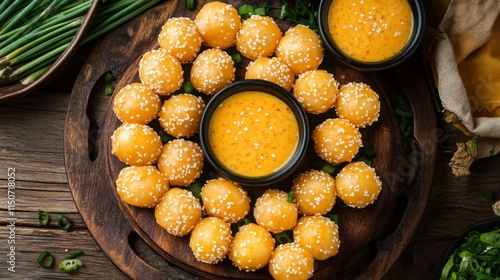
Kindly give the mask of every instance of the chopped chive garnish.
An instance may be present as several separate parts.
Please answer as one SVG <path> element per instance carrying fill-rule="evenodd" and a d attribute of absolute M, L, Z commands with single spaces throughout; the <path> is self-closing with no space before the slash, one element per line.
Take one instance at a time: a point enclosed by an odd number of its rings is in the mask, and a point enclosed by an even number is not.
<path fill-rule="evenodd" d="M 187 9 L 191 10 L 194 9 L 194 3 L 195 5 L 194 0 L 187 0 L 186 6 L 187 4 Z"/>
<path fill-rule="evenodd" d="M 112 73 L 108 72 L 107 72 L 105 76 L 105 82 L 110 82 L 114 80 L 115 80 L 115 78 Z"/>
<path fill-rule="evenodd" d="M 64 257 L 67 259 L 74 259 L 78 257 L 83 254 L 83 251 L 79 250 L 76 251 L 72 253 L 73 254 L 67 255 Z"/>
<path fill-rule="evenodd" d="M 110 95 L 114 92 L 115 88 L 115 87 L 111 85 L 107 85 L 105 88 L 105 93 L 106 95 Z"/>
<path fill-rule="evenodd" d="M 397 107 L 394 108 L 396 115 L 397 115 L 408 118 L 413 118 L 413 113 L 410 111 Z"/>
<path fill-rule="evenodd" d="M 494 194 L 492 191 L 482 190 L 480 192 L 480 196 L 488 200 L 493 200 Z"/>
<path fill-rule="evenodd" d="M 331 220 L 335 222 L 335 224 L 337 224 L 338 226 L 339 222 L 339 215 L 335 214 L 327 214 L 327 217 Z"/>
<path fill-rule="evenodd" d="M 72 219 L 61 214 L 58 214 L 57 217 L 57 225 L 62 229 L 66 231 L 72 230 L 71 229 L 73 225 L 73 221 Z"/>
<path fill-rule="evenodd" d="M 42 210 L 38 210 L 38 220 L 40 224 L 44 226 L 48 225 L 49 221 L 50 221 L 50 216 L 48 212 Z"/>
<path fill-rule="evenodd" d="M 360 156 L 358 159 L 358 160 L 363 162 L 367 164 L 368 166 L 372 167 L 372 161 L 367 157 L 363 155 L 364 156 Z"/>
<path fill-rule="evenodd" d="M 82 266 L 83 266 L 83 263 L 78 259 L 66 259 L 59 264 L 59 268 L 67 272 L 71 272 L 77 269 Z"/>
<path fill-rule="evenodd" d="M 294 192 L 292 191 L 291 191 L 288 193 L 287 202 L 291 203 L 295 203 L 294 200 L 295 200 L 294 196 Z"/>
<path fill-rule="evenodd" d="M 164 142 L 164 144 L 169 142 L 175 139 L 174 137 L 168 134 L 163 130 L 159 130 L 158 133 L 162 142 L 163 144 Z"/>
<path fill-rule="evenodd" d="M 321 171 L 325 172 L 329 174 L 333 174 L 335 171 L 335 167 L 328 163 L 326 163 L 321 169 Z"/>
<path fill-rule="evenodd" d="M 186 80 L 183 85 L 183 90 L 185 93 L 189 93 L 193 91 L 194 87 L 190 81 L 191 80 Z"/>
<path fill-rule="evenodd" d="M 274 238 L 277 244 L 284 244 L 293 242 L 293 238 L 290 235 L 290 231 L 283 231 L 285 232 L 281 232 L 275 235 Z"/>
<path fill-rule="evenodd" d="M 48 251 L 44 251 L 38 256 L 37 261 L 37 263 L 46 268 L 51 268 L 53 264 L 54 260 L 54 259 L 53 255 L 49 252 Z"/>
<path fill-rule="evenodd" d="M 187 187 L 188 190 L 192 192 L 195 197 L 199 199 L 201 198 L 201 191 L 203 186 L 200 181 L 196 181 Z"/>
<path fill-rule="evenodd" d="M 234 54 L 231 56 L 234 63 L 240 63 L 242 60 L 241 55 L 239 53 L 235 53 L 237 54 Z"/>

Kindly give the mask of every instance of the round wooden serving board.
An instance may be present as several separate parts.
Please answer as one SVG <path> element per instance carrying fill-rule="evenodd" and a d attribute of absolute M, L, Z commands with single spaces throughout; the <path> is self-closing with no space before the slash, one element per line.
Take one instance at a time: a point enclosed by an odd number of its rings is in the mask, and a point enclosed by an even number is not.
<path fill-rule="evenodd" d="M 151 266 L 140 258 L 132 249 L 130 236 L 135 233 L 166 260 L 202 277 L 213 279 L 270 279 L 267 268 L 249 273 L 238 270 L 227 258 L 219 264 L 209 265 L 196 261 L 188 246 L 189 236 L 177 237 L 170 235 L 155 222 L 154 209 L 142 209 L 125 205 L 118 197 L 115 190 L 115 180 L 119 172 L 125 165 L 110 153 L 110 136 L 120 124 L 111 107 L 113 96 L 104 95 L 104 87 L 108 84 L 103 77 L 109 71 L 117 78 L 115 93 L 128 83 L 139 81 L 137 73 L 138 62 L 143 53 L 157 47 L 156 38 L 163 23 L 170 17 L 186 16 L 193 19 L 205 1 L 197 1 L 196 10 L 186 10 L 185 1 L 165 1 L 114 31 L 98 42 L 84 66 L 75 84 L 69 105 L 65 131 L 65 157 L 68 180 L 76 205 L 96 241 L 108 256 L 125 274 L 135 279 L 155 279 L 176 278 L 160 268 Z M 427 83 L 417 55 L 395 70 L 375 73 L 359 72 L 342 65 L 327 54 L 321 67 L 332 72 L 340 83 L 357 82 L 368 83 L 381 97 L 381 114 L 378 122 L 362 131 L 364 146 L 372 146 L 377 154 L 372 163 L 383 182 L 383 188 L 377 202 L 363 209 L 354 209 L 337 205 L 332 212 L 339 217 L 341 247 L 337 255 L 325 261 L 316 261 L 314 279 L 380 279 L 396 261 L 410 240 L 422 216 L 430 193 L 436 154 L 436 126 L 430 94 L 427 90 Z M 413 112 L 413 134 L 406 138 L 402 138 L 393 106 L 405 107 Z M 318 116 L 309 115 L 312 128 L 324 119 L 334 117 L 333 110 Z M 299 171 L 310 170 L 316 157 L 311 149 Z M 237 66 L 237 79 L 243 79 L 247 59 Z M 254 201 L 264 188 L 246 188 Z M 207 164 L 202 180 L 217 176 Z M 270 187 L 290 190 L 290 179 Z M 284 32 L 291 26 L 291 22 L 277 21 Z M 242 1 L 233 1 L 233 5 L 238 8 Z M 184 65 L 187 78 L 189 65 Z M 278 6 L 281 1 L 272 1 Z"/>

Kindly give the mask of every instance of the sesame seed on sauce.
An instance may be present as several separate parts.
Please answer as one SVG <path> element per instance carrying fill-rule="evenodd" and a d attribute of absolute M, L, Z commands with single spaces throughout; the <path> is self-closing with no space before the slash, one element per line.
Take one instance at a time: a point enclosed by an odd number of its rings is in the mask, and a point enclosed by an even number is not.
<path fill-rule="evenodd" d="M 216 110 L 210 124 L 209 140 L 215 155 L 226 167 L 234 172 L 247 176 L 260 176 L 270 174 L 279 168 L 288 161 L 295 150 L 298 142 L 298 124 L 292 111 L 285 103 L 278 98 L 263 92 L 249 91 L 234 95 L 222 102 Z"/>

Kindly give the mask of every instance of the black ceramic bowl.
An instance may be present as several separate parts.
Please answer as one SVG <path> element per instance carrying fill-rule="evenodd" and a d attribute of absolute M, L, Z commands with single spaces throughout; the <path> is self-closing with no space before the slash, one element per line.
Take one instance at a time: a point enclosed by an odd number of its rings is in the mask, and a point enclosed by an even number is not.
<path fill-rule="evenodd" d="M 413 24 L 411 34 L 406 44 L 400 52 L 394 56 L 384 60 L 375 62 L 365 62 L 351 58 L 339 49 L 332 38 L 328 22 L 330 7 L 335 0 L 321 0 L 318 13 L 318 22 L 320 34 L 326 48 L 332 55 L 345 64 L 355 69 L 365 71 L 371 71 L 384 70 L 395 66 L 403 62 L 415 52 L 418 48 L 424 32 L 425 24 L 425 15 L 423 5 L 421 0 L 408 0 L 412 10 L 413 20 Z"/>
<path fill-rule="evenodd" d="M 233 83 L 214 95 L 208 103 L 202 116 L 200 128 L 200 143 L 208 162 L 221 176 L 246 186 L 265 186 L 280 181 L 293 173 L 300 164 L 305 156 L 309 140 L 309 126 L 306 113 L 292 95 L 287 91 L 281 87 L 273 83 L 262 80 L 246 80 Z M 298 123 L 299 133 L 298 143 L 293 153 L 289 159 L 282 167 L 268 175 L 256 177 L 243 176 L 232 171 L 223 165 L 215 155 L 211 147 L 209 132 L 212 116 L 221 103 L 228 98 L 236 94 L 249 91 L 254 91 L 265 92 L 278 98 L 290 107 Z"/>
<path fill-rule="evenodd" d="M 444 254 L 439 267 L 438 275 L 436 275 L 436 279 L 440 279 L 441 274 L 443 269 L 448 261 L 450 257 L 455 251 L 459 247 L 466 242 L 466 237 L 468 237 L 470 232 L 476 231 L 482 233 L 489 232 L 500 228 L 500 217 L 496 217 L 488 219 L 476 223 L 470 226 L 463 231 L 460 235 L 453 239 Z"/>

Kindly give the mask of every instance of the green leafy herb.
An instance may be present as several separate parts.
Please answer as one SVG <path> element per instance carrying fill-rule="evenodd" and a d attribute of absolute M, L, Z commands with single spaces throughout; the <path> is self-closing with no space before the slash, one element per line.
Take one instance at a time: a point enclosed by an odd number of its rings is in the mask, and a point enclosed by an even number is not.
<path fill-rule="evenodd" d="M 163 144 L 164 142 L 164 144 L 169 142 L 175 139 L 174 137 L 168 134 L 163 130 L 159 130 L 158 133 L 162 142 Z"/>
<path fill-rule="evenodd" d="M 307 26 L 316 32 L 320 32 L 319 31 L 317 20 L 317 11 L 314 6 L 313 1 L 309 0 L 298 0 L 293 2 L 291 1 L 284 1 L 280 11 L 280 18 L 282 19 L 289 20 L 293 22 Z"/>
<path fill-rule="evenodd" d="M 488 200 L 493 200 L 494 196 L 494 193 L 492 191 L 482 190 L 480 192 L 480 196 Z"/>
<path fill-rule="evenodd" d="M 234 63 L 240 63 L 242 61 L 241 54 L 239 53 L 235 53 L 237 54 L 234 54 L 231 56 Z"/>

